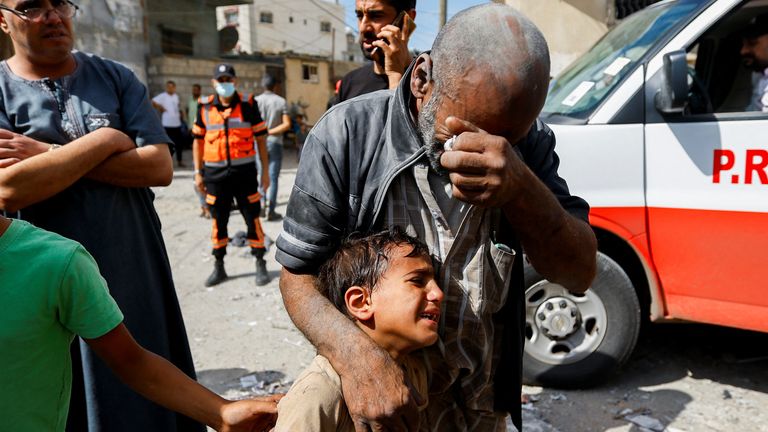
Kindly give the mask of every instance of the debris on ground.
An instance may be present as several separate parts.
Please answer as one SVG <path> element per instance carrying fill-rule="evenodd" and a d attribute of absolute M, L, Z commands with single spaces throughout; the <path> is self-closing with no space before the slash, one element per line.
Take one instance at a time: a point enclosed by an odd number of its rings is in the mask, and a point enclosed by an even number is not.
<path fill-rule="evenodd" d="M 655 432 L 663 432 L 665 429 L 665 427 L 659 420 L 644 414 L 637 415 L 633 414 L 623 417 L 628 421 L 642 428 Z"/>

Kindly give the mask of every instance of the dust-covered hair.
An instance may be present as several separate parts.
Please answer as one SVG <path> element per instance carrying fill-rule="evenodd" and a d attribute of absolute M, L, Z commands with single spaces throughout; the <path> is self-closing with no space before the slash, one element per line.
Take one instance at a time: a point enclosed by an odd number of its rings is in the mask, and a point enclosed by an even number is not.
<path fill-rule="evenodd" d="M 318 290 L 324 294 L 342 313 L 348 314 L 345 302 L 345 293 L 351 286 L 360 286 L 372 292 L 379 282 L 382 276 L 387 270 L 392 251 L 399 246 L 407 245 L 413 248 L 406 256 L 411 257 L 422 256 L 429 260 L 431 256 L 426 245 L 416 238 L 407 234 L 402 228 L 396 226 L 373 234 L 353 233 L 344 240 L 334 255 L 320 267 L 317 285 Z"/>
<path fill-rule="evenodd" d="M 542 101 L 546 94 L 549 77 L 550 61 L 548 47 L 543 35 L 533 23 L 519 12 L 510 6 L 494 3 L 488 3 L 460 11 L 442 28 L 434 41 L 430 55 L 432 59 L 432 78 L 435 82 L 434 92 L 442 96 L 447 89 L 454 88 L 453 80 L 473 68 L 482 69 L 489 80 L 504 82 L 503 78 L 513 72 L 518 79 L 527 84 L 527 91 L 538 96 Z"/>

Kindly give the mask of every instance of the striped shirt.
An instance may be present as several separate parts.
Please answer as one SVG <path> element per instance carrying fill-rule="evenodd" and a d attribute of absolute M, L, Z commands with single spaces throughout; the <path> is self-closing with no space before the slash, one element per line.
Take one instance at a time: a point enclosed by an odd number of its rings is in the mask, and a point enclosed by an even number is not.
<path fill-rule="evenodd" d="M 437 279 L 445 294 L 440 321 L 440 343 L 425 350 L 431 373 L 430 394 L 447 393 L 457 380 L 467 409 L 492 413 L 494 409 L 493 375 L 500 359 L 499 338 L 493 336 L 502 330 L 494 326 L 492 315 L 502 307 L 506 300 L 514 255 L 499 248 L 494 241 L 495 229 L 501 219 L 499 210 L 479 208 L 452 198 L 450 180 L 436 174 L 424 163 L 418 163 L 411 169 L 406 171 L 395 179 L 387 193 L 384 220 L 387 225 L 398 225 L 427 244 L 432 254 L 442 263 L 436 271 Z"/>

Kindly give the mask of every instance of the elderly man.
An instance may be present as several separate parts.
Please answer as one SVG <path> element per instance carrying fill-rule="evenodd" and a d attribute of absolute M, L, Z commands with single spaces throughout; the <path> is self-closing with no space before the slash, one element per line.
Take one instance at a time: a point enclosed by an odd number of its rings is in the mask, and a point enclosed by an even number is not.
<path fill-rule="evenodd" d="M 193 378 L 194 369 L 151 191 L 147 187 L 168 185 L 172 178 L 172 162 L 168 146 L 170 141 L 148 99 L 147 90 L 128 69 L 112 61 L 73 50 L 72 18 L 78 9 L 72 2 L 59 0 L 1 0 L 0 28 L 12 39 L 15 55 L 0 64 L 0 209 L 13 213 L 20 209 L 20 217 L 37 226 L 80 242 L 94 257 L 116 301 L 125 314 L 125 324 L 140 344 L 170 361 Z M 73 344 L 73 393 L 68 428 L 77 431 L 144 431 L 199 430 L 203 427 L 148 401 L 123 385 L 85 343 Z"/>
<path fill-rule="evenodd" d="M 394 93 L 381 92 L 331 109 L 308 135 L 281 236 L 277 240 L 277 259 L 284 267 L 280 288 L 290 317 L 340 374 L 345 401 L 359 430 L 414 430 L 416 400 L 396 363 L 344 317 L 315 288 L 315 270 L 335 249 L 346 232 L 398 225 L 422 239 L 442 263 L 437 278 L 445 293 L 438 345 L 424 350 L 423 356 L 431 371 L 429 405 L 420 427 L 435 431 L 467 430 L 504 431 L 507 412 L 521 429 L 520 396 L 524 317 L 523 306 L 522 247 L 535 268 L 549 279 L 577 293 L 587 290 L 595 274 L 596 240 L 587 222 L 588 204 L 569 194 L 565 181 L 558 176 L 553 132 L 536 119 L 546 97 L 550 63 L 546 43 L 535 26 L 508 6 L 489 3 L 458 13 L 439 33 L 430 54 L 423 54 L 414 61 Z"/>

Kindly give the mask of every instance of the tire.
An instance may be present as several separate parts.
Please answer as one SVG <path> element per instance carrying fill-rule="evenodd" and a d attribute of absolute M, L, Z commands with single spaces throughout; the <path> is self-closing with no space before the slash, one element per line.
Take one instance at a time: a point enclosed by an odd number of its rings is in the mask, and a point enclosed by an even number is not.
<path fill-rule="evenodd" d="M 641 321 L 639 301 L 630 279 L 617 263 L 602 253 L 597 254 L 597 275 L 590 289 L 582 295 L 571 294 L 560 285 L 549 282 L 541 276 L 528 264 L 525 270 L 525 306 L 526 310 L 525 345 L 523 360 L 523 383 L 560 388 L 584 388 L 597 385 L 609 377 L 628 360 L 637 342 Z"/>

